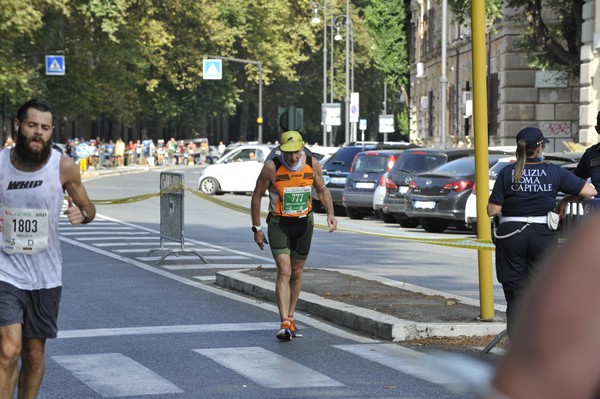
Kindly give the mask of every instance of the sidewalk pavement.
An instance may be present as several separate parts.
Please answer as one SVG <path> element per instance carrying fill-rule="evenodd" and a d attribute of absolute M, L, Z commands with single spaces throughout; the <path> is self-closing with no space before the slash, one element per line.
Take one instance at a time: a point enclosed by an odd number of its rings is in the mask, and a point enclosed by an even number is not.
<path fill-rule="evenodd" d="M 479 320 L 480 310 L 479 301 L 432 290 L 359 272 L 327 269 L 306 268 L 304 272 L 302 290 L 296 310 L 322 317 L 342 326 L 382 339 L 390 340 L 394 342 L 416 340 L 437 337 L 484 337 L 497 335 L 506 328 L 505 306 L 496 305 L 494 319 L 490 321 Z M 275 302 L 275 268 L 259 268 L 253 269 L 221 271 L 216 273 L 216 285 L 241 292 L 260 299 L 265 299 Z"/>

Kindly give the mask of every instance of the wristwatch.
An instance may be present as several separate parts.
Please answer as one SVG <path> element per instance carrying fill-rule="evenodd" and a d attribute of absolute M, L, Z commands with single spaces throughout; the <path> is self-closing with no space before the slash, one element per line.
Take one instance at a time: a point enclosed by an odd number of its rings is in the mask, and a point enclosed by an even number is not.
<path fill-rule="evenodd" d="M 88 215 L 87 211 L 81 208 L 80 209 L 80 210 L 83 216 L 84 216 L 84 221 L 83 219 L 82 224 L 84 224 L 89 221 L 88 216 Z"/>
<path fill-rule="evenodd" d="M 252 231 L 255 233 L 262 230 L 262 228 L 259 224 L 259 226 L 252 226 Z"/>

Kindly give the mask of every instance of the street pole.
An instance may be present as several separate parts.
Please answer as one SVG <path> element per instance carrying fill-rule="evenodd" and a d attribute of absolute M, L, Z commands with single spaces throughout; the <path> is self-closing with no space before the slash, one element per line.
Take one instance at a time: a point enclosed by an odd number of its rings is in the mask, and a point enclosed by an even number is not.
<path fill-rule="evenodd" d="M 383 110 L 383 114 L 386 115 L 387 115 L 387 81 L 384 80 L 384 93 Z M 388 141 L 388 135 L 387 130 L 385 133 L 384 131 L 384 136 L 383 141 L 386 142 Z"/>
<path fill-rule="evenodd" d="M 350 68 L 349 64 L 350 50 L 350 30 L 351 26 L 350 17 L 350 1 L 348 0 L 346 2 L 346 43 L 345 74 L 346 72 L 345 81 L 345 142 L 347 145 L 350 141 L 349 122 L 350 111 L 349 113 L 350 91 Z"/>
<path fill-rule="evenodd" d="M 258 100 L 258 113 L 257 122 L 260 121 L 258 124 L 258 140 L 261 144 L 263 140 L 263 131 L 262 126 L 263 122 L 262 105 L 262 95 L 263 73 L 263 65 L 261 61 L 247 60 L 235 58 L 221 56 L 209 55 L 204 55 L 204 58 L 220 59 L 235 62 L 246 63 L 250 64 L 257 65 L 259 69 L 259 77 Z"/>
<path fill-rule="evenodd" d="M 472 1 L 472 47 L 473 83 L 473 113 L 475 140 L 476 187 L 489 187 L 488 161 L 489 157 L 488 151 L 487 108 L 486 66 L 485 25 L 486 19 L 484 1 Z M 478 250 L 480 302 L 480 319 L 485 320 L 491 320 L 494 316 L 494 306 L 492 260 L 492 255 L 490 251 Z M 489 219 L 486 212 L 487 200 L 486 195 L 478 195 L 476 199 L 478 220 L 477 227 L 478 239 L 487 242 L 491 241 L 491 231 Z"/>
<path fill-rule="evenodd" d="M 327 27 L 327 0 L 323 0 L 323 93 L 322 116 L 323 134 L 322 140 L 323 146 L 327 146 L 327 135 L 326 114 L 327 92 Z"/>
<path fill-rule="evenodd" d="M 448 79 L 446 75 L 447 57 L 447 0 L 442 0 L 442 15 L 441 58 L 441 68 L 440 87 L 441 91 L 440 100 L 440 133 L 441 143 L 443 147 L 446 147 L 446 114 L 447 92 Z"/>

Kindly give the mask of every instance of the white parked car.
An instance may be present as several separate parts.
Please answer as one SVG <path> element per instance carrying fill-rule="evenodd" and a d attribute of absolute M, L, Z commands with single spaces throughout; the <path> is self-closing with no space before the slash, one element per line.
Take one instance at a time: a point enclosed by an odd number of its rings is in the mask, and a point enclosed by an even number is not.
<path fill-rule="evenodd" d="M 570 152 L 561 153 L 561 152 L 546 153 L 544 156 L 546 161 L 560 165 L 569 170 L 573 170 L 581 157 L 582 153 Z M 467 200 L 465 211 L 465 223 L 472 226 L 474 234 L 477 234 L 477 228 L 476 197 L 477 187 L 473 187 L 475 188 Z M 503 169 L 507 165 L 512 162 L 516 162 L 516 157 L 508 157 L 506 158 L 501 158 L 489 171 L 489 189 L 486 195 L 486 199 L 489 198 L 499 171 Z"/>
<path fill-rule="evenodd" d="M 473 232 L 477 235 L 477 229 L 476 225 L 477 221 L 476 196 L 476 192 L 480 190 L 475 186 L 472 192 L 467 199 L 465 210 L 465 224 L 472 226 Z M 488 191 L 484 191 L 487 200 L 495 183 L 499 172 L 506 166 L 511 163 L 516 161 L 516 157 L 506 157 L 501 159 L 489 169 L 489 187 Z"/>
<path fill-rule="evenodd" d="M 265 161 L 267 157 L 275 147 L 274 145 L 256 144 L 252 145 L 244 145 L 237 147 L 229 152 L 212 164 L 201 170 L 198 182 L 198 189 L 204 193 L 210 195 L 221 194 L 227 192 L 235 192 L 244 193 L 253 191 L 258 177 Z"/>

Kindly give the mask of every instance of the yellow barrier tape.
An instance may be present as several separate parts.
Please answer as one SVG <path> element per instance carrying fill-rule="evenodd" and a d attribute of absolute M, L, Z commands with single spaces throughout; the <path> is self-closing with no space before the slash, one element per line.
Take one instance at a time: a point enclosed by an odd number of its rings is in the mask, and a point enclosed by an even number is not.
<path fill-rule="evenodd" d="M 467 238 L 439 238 L 423 236 L 416 236 L 399 234 L 395 235 L 361 231 L 361 233 L 377 237 L 412 241 L 436 245 L 469 249 L 495 251 L 495 246 L 492 241 Z M 244 213 L 249 213 L 249 207 L 230 203 L 213 196 L 205 194 L 200 191 L 186 187 L 181 184 L 159 192 L 150 194 L 144 194 L 131 197 L 109 200 L 92 200 L 93 203 L 101 205 L 108 205 L 130 203 L 145 200 L 175 191 L 184 190 L 202 199 L 232 210 Z M 315 223 L 315 227 L 320 229 L 327 230 L 330 228 L 326 225 Z M 338 231 L 357 233 L 357 231 L 338 227 Z M 261 217 L 265 218 L 268 212 L 261 212 Z"/>

